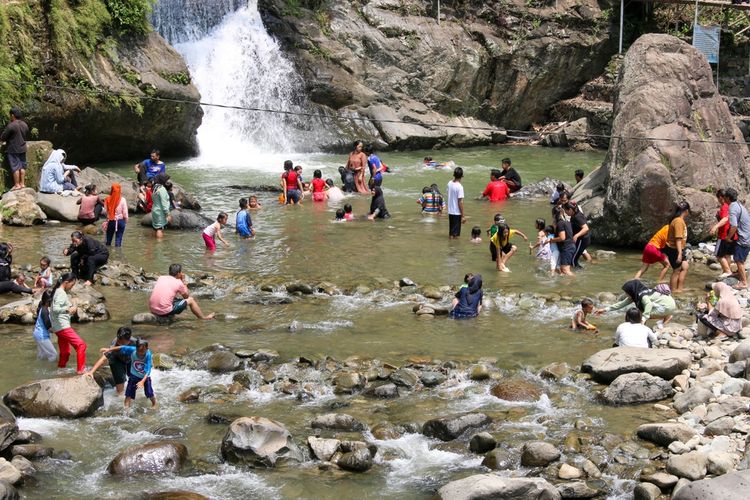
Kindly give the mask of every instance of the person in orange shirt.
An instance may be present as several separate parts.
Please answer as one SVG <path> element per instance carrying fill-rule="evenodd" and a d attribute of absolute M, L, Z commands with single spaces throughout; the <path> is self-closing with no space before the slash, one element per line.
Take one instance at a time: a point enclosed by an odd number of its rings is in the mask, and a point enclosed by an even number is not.
<path fill-rule="evenodd" d="M 660 263 L 663 268 L 659 275 L 658 282 L 663 282 L 669 267 L 669 262 L 667 256 L 661 251 L 667 244 L 667 239 L 669 228 L 669 224 L 662 227 L 650 240 L 644 249 L 642 257 L 642 265 L 633 278 L 640 279 L 645 272 L 647 271 L 651 264 Z"/>
<path fill-rule="evenodd" d="M 672 268 L 672 273 L 670 279 L 670 287 L 673 293 L 680 293 L 689 268 L 688 262 L 684 259 L 685 247 L 687 243 L 688 233 L 687 226 L 685 220 L 690 215 L 690 207 L 688 203 L 684 201 L 677 206 L 672 220 L 669 225 L 666 247 L 662 251 L 667 257 Z"/>

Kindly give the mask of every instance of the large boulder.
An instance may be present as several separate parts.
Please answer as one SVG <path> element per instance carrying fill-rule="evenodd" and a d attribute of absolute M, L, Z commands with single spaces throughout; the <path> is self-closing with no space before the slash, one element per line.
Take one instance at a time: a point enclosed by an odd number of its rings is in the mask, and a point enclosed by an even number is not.
<path fill-rule="evenodd" d="M 642 245 L 667 221 L 678 202 L 685 200 L 691 204 L 692 214 L 688 219 L 690 241 L 696 241 L 708 236 L 715 209 L 714 188 L 732 186 L 738 190 L 742 198 L 749 191 L 747 165 L 750 155 L 741 132 L 730 115 L 729 109 L 714 85 L 712 71 L 704 56 L 690 45 L 672 36 L 663 34 L 645 34 L 631 45 L 623 61 L 618 79 L 612 135 L 621 139 L 612 140 L 603 166 L 584 180 L 574 191 L 573 197 L 587 214 L 596 242 L 623 245 Z"/>
<path fill-rule="evenodd" d="M 730 473 L 709 479 L 705 479 L 693 482 L 679 489 L 676 494 L 672 497 L 672 500 L 703 500 L 709 498 L 712 500 L 735 500 L 742 496 L 743 491 L 747 494 L 750 490 L 750 470 Z"/>
<path fill-rule="evenodd" d="M 95 411 L 103 405 L 103 395 L 101 387 L 91 378 L 83 376 L 49 379 L 40 380 L 14 388 L 4 396 L 3 401 L 16 416 L 47 418 L 51 417 L 70 418 L 78 418 L 92 415 Z"/>
<path fill-rule="evenodd" d="M 13 444 L 18 438 L 18 429 L 15 416 L 10 409 L 3 404 L 0 404 L 0 452 Z"/>
<path fill-rule="evenodd" d="M 121 185 L 122 195 L 128 203 L 129 211 L 134 212 L 137 204 L 138 186 L 136 178 L 126 178 L 118 174 L 111 172 L 103 173 L 91 167 L 87 167 L 81 171 L 78 175 L 79 184 L 83 185 L 92 184 L 96 185 L 100 194 L 108 194 L 113 183 L 118 183 Z M 182 208 L 194 210 L 200 210 L 201 207 L 199 202 L 195 196 L 187 192 L 178 184 L 173 182 L 173 187 L 172 191 L 176 200 Z"/>
<path fill-rule="evenodd" d="M 170 212 L 172 219 L 168 226 L 170 229 L 189 230 L 203 229 L 209 225 L 214 221 L 192 210 L 184 209 L 177 209 Z M 152 225 L 152 214 L 150 213 L 143 216 L 140 223 L 142 226 L 151 227 Z"/>
<path fill-rule="evenodd" d="M 552 194 L 556 189 L 559 184 L 564 184 L 566 189 L 571 190 L 570 185 L 560 180 L 546 177 L 544 179 L 531 183 L 525 185 L 519 190 L 513 194 L 513 197 L 524 198 L 540 198 L 549 199 Z"/>
<path fill-rule="evenodd" d="M 221 443 L 221 453 L 223 458 L 230 463 L 266 468 L 289 461 L 302 462 L 303 454 L 294 442 L 292 436 L 281 423 L 266 418 L 253 416 L 254 417 L 241 417 L 231 423 Z"/>
<path fill-rule="evenodd" d="M 601 351 L 588 358 L 582 365 L 582 372 L 591 373 L 595 380 L 602 383 L 610 383 L 622 374 L 636 372 L 644 372 L 668 380 L 679 374 L 690 365 L 692 358 L 690 351 L 675 349 L 655 349 L 628 347 L 617 347 Z"/>
<path fill-rule="evenodd" d="M 659 377 L 653 376 L 647 373 L 627 373 L 617 377 L 602 393 L 602 397 L 604 401 L 610 404 L 627 404 L 638 403 L 661 400 L 674 395 L 674 390 L 670 382 Z"/>
<path fill-rule="evenodd" d="M 422 432 L 425 436 L 437 438 L 443 441 L 450 441 L 459 437 L 467 430 L 484 426 L 492 421 L 490 417 L 482 413 L 474 412 L 476 413 L 470 413 L 433 419 L 426 422 L 423 427 Z"/>
<path fill-rule="evenodd" d="M 188 459 L 188 449 L 184 444 L 173 441 L 159 441 L 154 443 L 132 446 L 118 453 L 109 464 L 108 471 L 111 475 L 128 476 L 139 474 L 155 474 L 176 473 L 180 471 Z"/>
<path fill-rule="evenodd" d="M 493 474 L 478 474 L 450 482 L 439 489 L 438 494 L 441 500 L 466 500 L 499 499 L 556 500 L 561 498 L 560 494 L 552 485 L 542 478 L 515 478 L 503 477 Z"/>
<path fill-rule="evenodd" d="M 77 196 L 63 196 L 59 194 L 40 193 L 36 193 L 36 203 L 46 215 L 48 219 L 60 221 L 77 223 L 79 210 L 80 206 L 76 202 L 81 198 Z"/>
<path fill-rule="evenodd" d="M 649 424 L 644 424 L 638 427 L 636 432 L 639 438 L 649 441 L 662 446 L 667 446 L 675 441 L 679 441 L 685 443 L 698 433 L 695 430 L 685 424 L 677 423 L 651 423 Z"/>
<path fill-rule="evenodd" d="M 541 388 L 535 384 L 526 380 L 515 378 L 502 380 L 490 388 L 490 394 L 500 399 L 507 401 L 520 401 L 531 402 L 539 400 L 542 394 Z"/>
<path fill-rule="evenodd" d="M 77 312 L 70 318 L 78 323 L 105 321 L 111 317 L 106 305 L 104 295 L 99 292 L 91 286 L 85 286 L 79 281 L 69 293 L 72 303 L 78 307 Z M 34 324 L 39 297 L 26 297 L 19 300 L 8 303 L 0 307 L 0 321 L 5 323 L 24 324 Z"/>
<path fill-rule="evenodd" d="M 20 226 L 30 226 L 46 222 L 47 216 L 36 202 L 36 194 L 34 190 L 29 188 L 6 192 L 0 200 L 0 212 L 2 216 L 2 223 L 7 225 Z"/>

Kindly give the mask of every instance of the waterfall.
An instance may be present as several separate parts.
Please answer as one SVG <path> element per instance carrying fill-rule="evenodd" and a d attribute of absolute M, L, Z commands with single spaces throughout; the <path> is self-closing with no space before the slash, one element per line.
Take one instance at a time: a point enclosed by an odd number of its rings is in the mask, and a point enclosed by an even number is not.
<path fill-rule="evenodd" d="M 266 31 L 257 8 L 257 0 L 159 0 L 152 15 L 152 21 L 157 31 L 173 44 L 175 48 L 184 58 L 190 70 L 193 82 L 200 91 L 202 102 L 247 108 L 270 109 L 288 112 L 306 110 L 302 80 L 291 63 L 282 53 L 277 42 Z M 213 164 L 236 165 L 240 162 L 247 164 L 265 155 L 311 149 L 303 129 L 311 129 L 309 121 L 283 114 L 205 106 L 203 121 L 198 131 L 198 141 L 202 158 Z"/>

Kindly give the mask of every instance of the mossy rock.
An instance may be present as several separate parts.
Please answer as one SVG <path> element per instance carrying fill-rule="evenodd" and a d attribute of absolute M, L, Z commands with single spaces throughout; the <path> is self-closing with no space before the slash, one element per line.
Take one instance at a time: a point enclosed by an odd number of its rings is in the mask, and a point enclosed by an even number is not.
<path fill-rule="evenodd" d="M 26 170 L 25 185 L 38 191 L 41 170 L 43 165 L 49 156 L 53 149 L 52 143 L 48 141 L 27 141 L 27 159 L 28 165 Z M 8 191 L 13 185 L 12 177 L 10 170 L 6 152 L 3 149 L 2 160 L 3 173 L 0 176 L 0 193 Z"/>

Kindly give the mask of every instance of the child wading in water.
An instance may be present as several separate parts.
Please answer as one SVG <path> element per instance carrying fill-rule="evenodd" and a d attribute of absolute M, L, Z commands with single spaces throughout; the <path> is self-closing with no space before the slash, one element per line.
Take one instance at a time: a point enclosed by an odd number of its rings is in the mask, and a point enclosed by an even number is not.
<path fill-rule="evenodd" d="M 45 290 L 42 295 L 37 311 L 37 317 L 34 330 L 33 335 L 38 347 L 37 359 L 45 359 L 52 362 L 57 360 L 57 352 L 50 338 L 50 330 L 52 327 L 49 308 L 52 304 L 53 294 L 52 290 Z"/>
<path fill-rule="evenodd" d="M 137 389 L 143 388 L 146 397 L 150 399 L 153 408 L 157 408 L 157 402 L 152 387 L 150 374 L 152 367 L 152 354 L 148 346 L 148 341 L 144 340 L 137 340 L 135 346 L 116 346 L 100 349 L 101 354 L 106 354 L 114 351 L 118 351 L 122 354 L 131 358 L 130 369 L 128 376 L 128 383 L 125 392 L 125 398 L 124 405 L 126 409 L 130 408 L 132 402 L 136 396 Z"/>
<path fill-rule="evenodd" d="M 470 242 L 474 244 L 479 244 L 482 242 L 481 233 L 481 228 L 478 226 L 474 226 L 471 231 L 471 237 Z"/>
<path fill-rule="evenodd" d="M 221 228 L 226 225 L 228 218 L 228 214 L 222 211 L 218 216 L 216 221 L 204 229 L 202 235 L 207 249 L 211 252 L 216 251 L 216 237 L 226 246 L 230 244 L 221 236 Z"/>
<path fill-rule="evenodd" d="M 313 179 L 311 182 L 312 197 L 314 202 L 322 202 L 326 201 L 327 197 L 326 190 L 327 192 L 327 186 L 326 182 L 322 178 L 322 174 L 320 170 L 316 169 L 313 174 Z"/>
<path fill-rule="evenodd" d="M 571 322 L 571 329 L 580 330 L 598 331 L 598 328 L 594 324 L 587 322 L 587 316 L 594 311 L 594 304 L 592 300 L 588 298 L 584 298 L 581 302 L 581 309 L 575 312 Z"/>
<path fill-rule="evenodd" d="M 240 210 L 236 213 L 236 231 L 240 238 L 247 239 L 255 236 L 255 232 L 252 224 L 252 220 L 248 210 L 248 200 L 242 197 L 239 201 Z"/>
<path fill-rule="evenodd" d="M 44 256 L 40 261 L 40 271 L 35 279 L 34 284 L 34 288 L 39 289 L 44 289 L 52 287 L 53 285 L 52 275 L 50 265 L 51 262 L 49 257 Z"/>
<path fill-rule="evenodd" d="M 511 258 L 518 248 L 510 243 L 510 239 L 517 234 L 522 237 L 527 242 L 528 238 L 525 234 L 518 230 L 512 229 L 505 223 L 502 223 L 498 225 L 498 231 L 492 236 L 491 240 L 497 252 L 496 265 L 496 269 L 503 272 L 510 272 L 510 269 L 506 265 L 507 261 Z"/>

